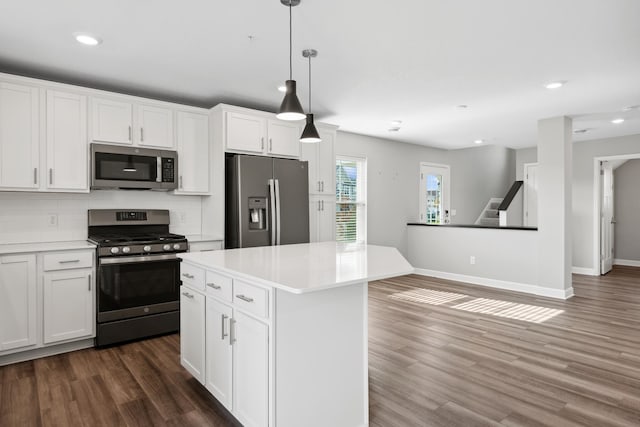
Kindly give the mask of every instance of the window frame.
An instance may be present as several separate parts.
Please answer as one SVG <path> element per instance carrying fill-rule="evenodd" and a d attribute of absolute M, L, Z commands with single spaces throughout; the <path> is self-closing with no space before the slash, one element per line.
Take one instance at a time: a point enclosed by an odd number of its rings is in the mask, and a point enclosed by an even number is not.
<path fill-rule="evenodd" d="M 339 193 L 337 189 L 338 185 L 338 178 L 336 173 L 336 192 L 335 196 L 336 206 L 336 211 L 334 214 L 335 237 L 338 242 L 337 208 L 342 205 L 355 205 L 358 210 L 356 216 L 356 242 L 344 242 L 347 243 L 355 243 L 366 244 L 367 240 L 367 200 L 368 196 L 367 183 L 367 157 L 354 155 L 335 155 L 335 166 L 337 166 L 339 161 L 355 162 L 358 166 L 357 187 L 358 188 L 356 201 L 339 201 Z"/>

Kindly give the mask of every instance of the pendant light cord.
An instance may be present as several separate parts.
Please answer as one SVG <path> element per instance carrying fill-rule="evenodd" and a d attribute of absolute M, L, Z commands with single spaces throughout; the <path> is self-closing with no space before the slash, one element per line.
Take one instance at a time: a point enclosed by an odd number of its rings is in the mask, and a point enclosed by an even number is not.
<path fill-rule="evenodd" d="M 308 58 L 309 62 L 309 76 L 308 80 L 309 88 L 309 113 L 311 113 L 311 56 L 310 54 Z"/>
<path fill-rule="evenodd" d="M 292 6 L 290 1 L 289 3 L 289 9 L 290 17 L 289 21 L 290 38 L 289 36 L 290 42 L 289 44 L 290 50 L 289 54 L 290 58 L 290 79 L 288 80 L 292 80 Z"/>

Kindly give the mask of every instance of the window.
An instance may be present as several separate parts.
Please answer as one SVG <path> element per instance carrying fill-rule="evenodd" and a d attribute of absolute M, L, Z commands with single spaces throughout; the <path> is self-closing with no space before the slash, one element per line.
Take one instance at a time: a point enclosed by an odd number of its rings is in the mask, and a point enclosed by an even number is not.
<path fill-rule="evenodd" d="M 364 243 L 366 239 L 366 159 L 361 158 L 337 156 L 336 161 L 336 241 L 343 242 L 359 242 Z"/>
<path fill-rule="evenodd" d="M 443 224 L 449 222 L 449 181 L 450 171 L 449 166 L 425 163 L 421 163 L 420 168 L 420 210 L 419 214 L 420 222 L 431 224 Z"/>

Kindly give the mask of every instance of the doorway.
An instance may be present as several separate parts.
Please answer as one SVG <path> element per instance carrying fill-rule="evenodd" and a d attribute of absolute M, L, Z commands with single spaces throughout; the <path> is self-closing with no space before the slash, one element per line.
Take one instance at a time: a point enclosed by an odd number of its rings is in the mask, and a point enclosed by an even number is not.
<path fill-rule="evenodd" d="M 420 222 L 428 224 L 446 224 L 450 222 L 450 167 L 447 165 L 443 165 L 427 163 L 420 163 L 420 210 L 419 214 Z"/>

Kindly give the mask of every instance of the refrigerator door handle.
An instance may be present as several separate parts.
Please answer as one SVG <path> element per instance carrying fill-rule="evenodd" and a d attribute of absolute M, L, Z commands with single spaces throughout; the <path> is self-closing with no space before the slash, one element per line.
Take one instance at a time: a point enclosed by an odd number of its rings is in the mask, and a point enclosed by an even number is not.
<path fill-rule="evenodd" d="M 271 232 L 271 245 L 277 245 L 276 238 L 276 203 L 275 184 L 275 179 L 269 179 L 268 182 L 269 188 L 270 210 Z"/>
<path fill-rule="evenodd" d="M 279 245 L 281 244 L 281 219 L 280 210 L 281 212 L 280 191 L 279 180 L 275 178 L 275 192 L 276 198 L 275 196 L 276 218 L 276 244 Z"/>

